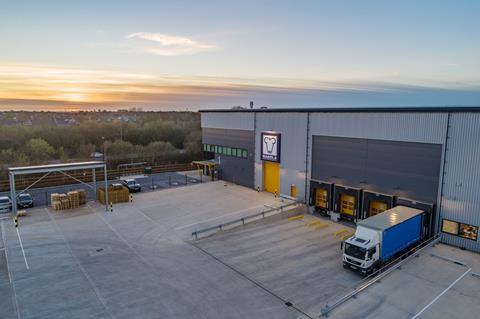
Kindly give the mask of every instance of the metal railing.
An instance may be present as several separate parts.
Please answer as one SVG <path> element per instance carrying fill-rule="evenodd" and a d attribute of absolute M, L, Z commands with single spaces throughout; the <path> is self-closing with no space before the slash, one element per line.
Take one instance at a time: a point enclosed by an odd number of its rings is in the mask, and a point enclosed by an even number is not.
<path fill-rule="evenodd" d="M 264 218 L 276 215 L 285 211 L 285 208 L 296 206 L 301 203 L 297 201 L 294 201 L 287 204 L 276 207 L 268 205 L 263 206 L 268 209 L 255 214 L 246 216 L 232 220 L 213 226 L 205 228 L 192 232 L 192 236 L 196 241 L 201 234 L 208 233 L 212 235 L 220 231 L 225 230 L 229 226 L 235 225 L 242 226 L 250 222 L 264 219 Z M 269 214 L 274 212 L 278 212 L 275 214 Z"/>
<path fill-rule="evenodd" d="M 327 301 L 326 305 L 321 310 L 319 317 L 327 317 L 331 311 L 355 296 L 375 283 L 379 281 L 395 270 L 401 268 L 401 266 L 412 258 L 417 256 L 426 249 L 435 244 L 440 240 L 440 236 L 437 235 L 421 243 L 387 264 L 370 275 L 361 280 L 353 290 L 337 300 L 330 305 Z"/>

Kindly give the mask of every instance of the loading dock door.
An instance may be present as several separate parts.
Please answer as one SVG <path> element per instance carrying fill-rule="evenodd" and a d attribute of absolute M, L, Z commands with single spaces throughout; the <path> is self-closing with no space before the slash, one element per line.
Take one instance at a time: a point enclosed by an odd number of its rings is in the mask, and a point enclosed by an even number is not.
<path fill-rule="evenodd" d="M 263 163 L 263 186 L 265 191 L 273 193 L 277 191 L 277 195 L 280 191 L 280 165 L 281 164 L 273 162 L 265 161 Z"/>
<path fill-rule="evenodd" d="M 388 207 L 387 203 L 380 201 L 372 201 L 370 202 L 369 211 L 369 217 L 374 216 L 378 214 L 383 212 L 388 209 Z"/>
<path fill-rule="evenodd" d="M 343 194 L 341 194 L 340 199 L 341 203 L 340 207 L 340 211 L 341 213 L 349 215 L 353 217 L 354 216 L 355 204 L 355 197 L 351 195 Z"/>

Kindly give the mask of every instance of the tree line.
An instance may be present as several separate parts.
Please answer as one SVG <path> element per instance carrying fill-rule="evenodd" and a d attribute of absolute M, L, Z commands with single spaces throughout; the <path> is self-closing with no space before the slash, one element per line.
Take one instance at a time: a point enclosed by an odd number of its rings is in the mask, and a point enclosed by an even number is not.
<path fill-rule="evenodd" d="M 65 162 L 91 159 L 91 155 L 96 152 L 102 153 L 106 150 L 109 167 L 114 167 L 122 163 L 146 162 L 150 165 L 187 162 L 202 157 L 200 118 L 199 113 L 177 112 L 149 112 L 147 116 L 143 114 L 134 121 L 112 121 L 106 122 L 99 119 L 83 119 L 75 124 L 62 126 L 46 124 L 27 126 L 20 125 L 14 126 L 0 125 L 0 164 L 3 171 L 10 166 L 34 165 L 58 162 Z"/>

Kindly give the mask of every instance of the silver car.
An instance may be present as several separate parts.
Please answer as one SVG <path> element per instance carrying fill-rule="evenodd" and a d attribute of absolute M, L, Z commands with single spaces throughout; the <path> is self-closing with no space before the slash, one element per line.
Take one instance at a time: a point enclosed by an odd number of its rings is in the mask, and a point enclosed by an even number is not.
<path fill-rule="evenodd" d="M 0 196 L 0 213 L 6 213 L 10 212 L 11 208 L 12 208 L 12 204 L 10 198 L 6 196 Z"/>

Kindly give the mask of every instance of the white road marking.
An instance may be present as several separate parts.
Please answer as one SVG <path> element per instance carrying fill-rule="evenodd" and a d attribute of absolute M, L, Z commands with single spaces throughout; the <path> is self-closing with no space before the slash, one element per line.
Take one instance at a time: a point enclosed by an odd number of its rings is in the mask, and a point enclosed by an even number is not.
<path fill-rule="evenodd" d="M 29 267 L 26 257 L 23 245 L 19 232 L 18 228 L 16 228 L 17 235 L 19 240 L 20 245 L 24 259 L 27 270 L 29 270 Z"/>
<path fill-rule="evenodd" d="M 3 220 L 1 224 L 2 238 L 3 242 L 5 246 L 4 248 L 5 252 L 6 263 L 7 271 L 9 279 L 9 282 L 12 283 L 12 281 L 9 267 L 8 256 L 8 251 L 6 245 L 6 237 L 4 227 L 4 225 Z"/>
<path fill-rule="evenodd" d="M 49 218 L 53 223 L 55 228 L 62 238 L 64 242 L 72 257 L 81 271 L 84 276 L 90 284 L 92 288 L 94 293 L 100 302 L 107 311 L 109 317 L 113 319 L 115 318 L 111 312 L 110 308 L 109 308 L 105 299 L 101 295 L 99 290 L 92 279 L 82 265 L 78 259 L 75 255 L 71 247 L 63 233 L 54 218 L 50 213 L 48 208 L 44 207 L 45 211 L 46 211 Z"/>
<path fill-rule="evenodd" d="M 458 278 L 452 283 L 436 297 L 414 316 L 413 315 L 412 319 L 416 319 L 417 318 L 426 310 L 433 304 L 449 290 L 458 282 L 469 273 L 472 269 L 473 268 L 470 268 L 465 272 Z"/>
<path fill-rule="evenodd" d="M 4 227 L 4 223 L 3 220 L 1 224 L 2 236 L 3 242 L 5 246 L 5 255 L 7 270 L 8 275 L 12 288 L 12 300 L 14 304 L 14 308 L 17 319 L 21 319 L 19 308 L 18 300 L 16 292 L 15 284 L 12 279 L 9 265 L 8 256 L 8 252 L 6 238 Z"/>

